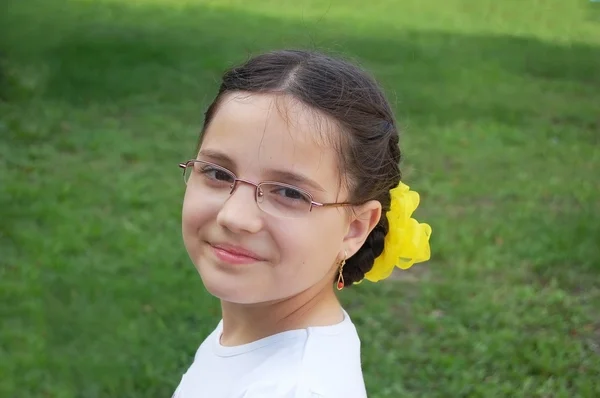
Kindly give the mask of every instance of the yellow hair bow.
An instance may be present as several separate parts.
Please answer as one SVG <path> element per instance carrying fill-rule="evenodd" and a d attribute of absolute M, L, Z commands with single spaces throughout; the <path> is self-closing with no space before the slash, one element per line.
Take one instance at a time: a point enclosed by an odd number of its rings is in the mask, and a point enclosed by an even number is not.
<path fill-rule="evenodd" d="M 420 198 L 418 193 L 410 190 L 408 186 L 401 182 L 398 186 L 390 191 L 391 199 L 390 209 L 386 214 L 389 225 L 389 231 L 385 237 L 384 250 L 376 259 L 371 270 L 365 274 L 365 279 L 374 282 L 387 278 L 393 271 L 394 267 L 409 269 L 413 264 L 429 260 L 430 254 L 429 238 L 432 232 L 431 227 L 425 223 L 420 223 L 411 216 L 419 204 Z"/>

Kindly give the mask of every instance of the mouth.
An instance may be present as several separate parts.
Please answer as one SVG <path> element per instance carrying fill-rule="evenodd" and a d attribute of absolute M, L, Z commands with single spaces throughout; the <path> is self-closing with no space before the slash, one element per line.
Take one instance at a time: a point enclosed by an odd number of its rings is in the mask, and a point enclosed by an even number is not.
<path fill-rule="evenodd" d="M 249 264 L 257 262 L 264 261 L 264 259 L 255 253 L 242 247 L 226 244 L 211 244 L 209 243 L 215 256 L 221 261 L 227 263 L 236 265 Z"/>

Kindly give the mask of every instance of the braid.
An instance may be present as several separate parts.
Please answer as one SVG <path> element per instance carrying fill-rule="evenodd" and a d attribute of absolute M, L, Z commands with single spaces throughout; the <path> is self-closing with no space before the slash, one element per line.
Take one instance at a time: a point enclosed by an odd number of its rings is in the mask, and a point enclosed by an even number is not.
<path fill-rule="evenodd" d="M 384 240 L 387 233 L 387 221 L 384 216 L 381 220 L 385 220 L 385 225 L 379 224 L 374 228 L 368 236 L 365 242 L 357 252 L 351 257 L 347 261 L 342 271 L 345 283 L 349 286 L 354 283 L 362 280 L 367 272 L 370 271 L 373 266 L 375 259 L 383 252 L 384 246 Z"/>
<path fill-rule="evenodd" d="M 389 191 L 396 186 L 401 179 L 401 173 L 399 169 L 399 165 L 402 155 L 398 145 L 399 137 L 392 123 L 386 122 L 386 131 L 389 135 L 387 156 L 392 159 L 392 167 L 388 169 L 389 176 L 384 181 L 388 184 L 385 187 L 385 194 L 379 199 L 382 206 L 382 215 L 379 222 L 371 232 L 359 250 L 351 257 L 346 262 L 342 271 L 345 283 L 350 286 L 354 283 L 362 280 L 367 272 L 372 269 L 375 259 L 381 255 L 384 249 L 385 237 L 389 229 L 389 226 L 386 214 L 390 207 L 391 198 Z"/>

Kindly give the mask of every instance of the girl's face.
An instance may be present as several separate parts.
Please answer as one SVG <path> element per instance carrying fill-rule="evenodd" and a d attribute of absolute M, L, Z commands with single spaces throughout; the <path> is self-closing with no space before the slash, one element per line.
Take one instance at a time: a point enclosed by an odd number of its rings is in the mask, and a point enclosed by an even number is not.
<path fill-rule="evenodd" d="M 298 218 L 285 218 L 265 212 L 258 206 L 255 198 L 256 188 L 250 184 L 240 182 L 232 194 L 216 194 L 213 184 L 220 184 L 228 180 L 227 174 L 197 164 L 198 172 L 191 178 L 209 178 L 208 182 L 201 184 L 189 182 L 185 194 L 182 216 L 183 239 L 189 255 L 200 274 L 205 286 L 210 293 L 225 301 L 243 304 L 258 303 L 288 298 L 317 285 L 332 285 L 337 266 L 346 249 L 351 254 L 359 248 L 371 228 L 368 221 L 353 221 L 353 216 L 341 207 L 315 208 Z M 324 135 L 336 133 L 326 117 L 309 110 L 290 98 L 265 94 L 250 94 L 233 93 L 224 97 L 205 134 L 197 159 L 207 161 L 228 169 L 238 178 L 255 183 L 273 181 L 290 184 L 309 192 L 316 202 L 342 202 L 348 198 L 338 171 L 338 155 L 332 146 L 325 144 Z M 380 212 L 370 218 L 378 220 Z"/>

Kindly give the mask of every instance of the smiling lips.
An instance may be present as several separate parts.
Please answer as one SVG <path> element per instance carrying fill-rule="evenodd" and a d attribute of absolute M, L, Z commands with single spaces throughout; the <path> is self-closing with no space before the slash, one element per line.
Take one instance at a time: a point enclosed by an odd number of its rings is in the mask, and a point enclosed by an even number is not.
<path fill-rule="evenodd" d="M 218 259 L 226 263 L 237 265 L 250 264 L 255 262 L 264 261 L 261 257 L 254 253 L 241 247 L 225 244 L 210 244 L 211 248 Z"/>

